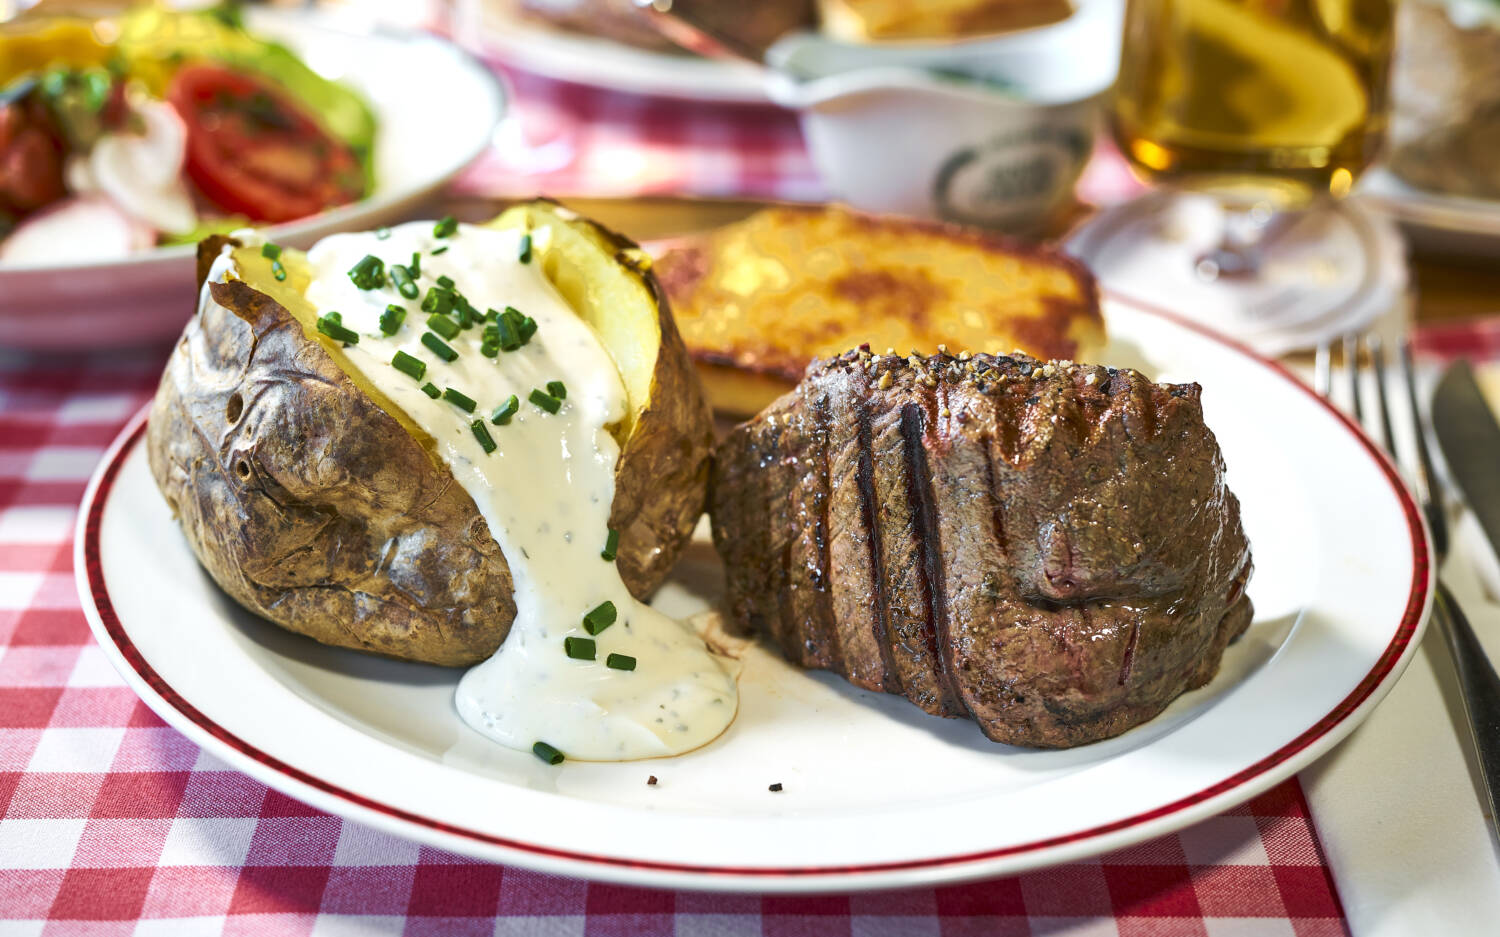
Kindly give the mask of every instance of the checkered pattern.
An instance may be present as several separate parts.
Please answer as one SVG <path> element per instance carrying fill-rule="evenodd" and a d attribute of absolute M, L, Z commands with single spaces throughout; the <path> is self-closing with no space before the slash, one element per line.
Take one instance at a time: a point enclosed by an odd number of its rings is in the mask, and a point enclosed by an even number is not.
<path fill-rule="evenodd" d="M 233 771 L 164 725 L 125 687 L 92 640 L 74 589 L 70 548 L 76 507 L 91 471 L 126 418 L 149 398 L 165 353 L 47 362 L 0 356 L 0 935 L 312 934 L 779 935 L 1160 935 L 1329 937 L 1345 933 L 1340 908 L 1295 780 L 1187 831 L 1105 857 L 1021 876 L 948 888 L 807 898 L 662 892 L 582 882 L 482 863 L 410 843 L 311 809 Z"/>
<path fill-rule="evenodd" d="M 1500 317 L 1462 319 L 1426 325 L 1419 332 L 1414 343 L 1417 351 L 1427 356 L 1446 360 L 1463 357 L 1476 361 L 1500 361 Z"/>
<path fill-rule="evenodd" d="M 803 146 L 794 114 L 766 105 L 671 101 L 642 97 L 604 89 L 546 79 L 494 65 L 513 86 L 512 117 L 505 122 L 495 148 L 465 173 L 455 186 L 458 193 L 489 196 L 573 195 L 616 196 L 659 194 L 816 201 L 827 194 Z"/>

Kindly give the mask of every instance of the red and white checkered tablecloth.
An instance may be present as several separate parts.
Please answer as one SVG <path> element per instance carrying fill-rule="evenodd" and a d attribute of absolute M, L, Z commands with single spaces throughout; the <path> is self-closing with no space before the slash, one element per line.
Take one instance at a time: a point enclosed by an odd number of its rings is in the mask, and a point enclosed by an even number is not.
<path fill-rule="evenodd" d="M 495 147 L 464 174 L 454 186 L 459 193 L 492 196 L 571 195 L 616 196 L 665 194 L 806 201 L 824 198 L 827 194 L 804 148 L 795 114 L 767 105 L 665 100 L 547 79 L 495 65 L 513 91 L 510 112 L 499 133 Z"/>
<path fill-rule="evenodd" d="M 814 897 L 677 893 L 589 883 L 478 862 L 404 841 L 308 808 L 234 772 L 165 726 L 123 685 L 92 640 L 74 588 L 71 547 L 76 508 L 87 479 L 115 433 L 150 396 L 167 350 L 48 360 L 0 351 L 0 935 L 366 934 L 737 935 L 1145 935 L 1223 937 L 1317 937 L 1347 933 L 1299 784 L 1292 780 L 1239 808 L 1181 832 L 1112 855 L 1015 877 L 953 887 Z M 663 103 L 512 75 L 529 123 L 510 151 L 494 153 L 463 178 L 461 192 L 623 194 L 654 192 L 816 199 L 820 192 L 790 116 L 766 109 Z"/>

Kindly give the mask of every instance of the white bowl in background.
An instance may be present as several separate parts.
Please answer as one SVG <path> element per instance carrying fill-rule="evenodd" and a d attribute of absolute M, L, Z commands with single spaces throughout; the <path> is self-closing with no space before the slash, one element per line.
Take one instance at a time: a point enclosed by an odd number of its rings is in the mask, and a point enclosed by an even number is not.
<path fill-rule="evenodd" d="M 1123 0 L 1080 0 L 1074 16 L 1058 24 L 997 37 L 940 42 L 848 44 L 805 33 L 785 37 L 769 50 L 768 91 L 773 101 L 798 110 L 809 151 L 826 185 L 837 196 L 858 208 L 1025 232 L 1038 228 L 1071 200 L 1072 189 L 1092 149 L 1102 103 L 1118 69 Z"/>

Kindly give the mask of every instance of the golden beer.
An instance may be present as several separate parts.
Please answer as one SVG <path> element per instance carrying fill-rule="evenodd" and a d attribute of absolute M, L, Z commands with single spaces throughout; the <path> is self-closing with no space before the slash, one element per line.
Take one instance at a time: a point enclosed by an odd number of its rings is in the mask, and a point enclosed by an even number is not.
<path fill-rule="evenodd" d="M 1271 201 L 1275 208 L 1298 208 L 1320 192 L 1342 197 L 1376 154 L 1385 133 L 1393 12 L 1393 0 L 1129 0 L 1113 117 L 1115 138 L 1135 170 L 1150 181 L 1213 192 L 1231 201 Z"/>

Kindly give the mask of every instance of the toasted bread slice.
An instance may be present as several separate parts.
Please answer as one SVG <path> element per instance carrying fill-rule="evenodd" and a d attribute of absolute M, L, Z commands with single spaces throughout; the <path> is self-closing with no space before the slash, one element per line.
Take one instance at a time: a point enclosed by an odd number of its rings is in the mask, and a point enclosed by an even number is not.
<path fill-rule="evenodd" d="M 1003 353 L 1019 350 L 1041 359 L 1086 359 L 1103 344 L 1104 330 L 1094 279 L 1079 262 L 1048 246 L 1024 246 L 999 236 L 924 222 L 864 215 L 839 207 L 771 208 L 713 232 L 680 241 L 654 264 L 686 343 L 698 366 L 716 410 L 727 415 L 752 415 L 795 384 L 814 357 L 827 357 L 868 343 L 875 351 L 934 353 L 940 350 Z"/>

